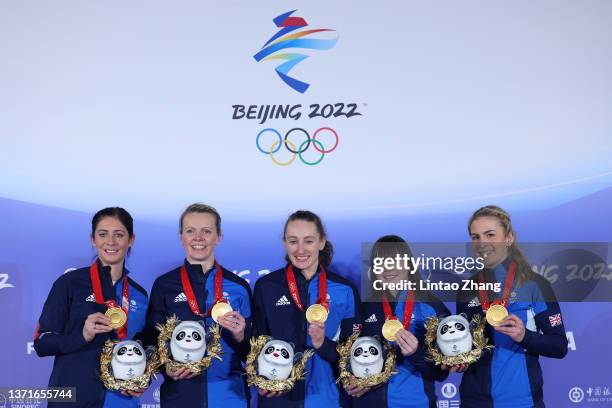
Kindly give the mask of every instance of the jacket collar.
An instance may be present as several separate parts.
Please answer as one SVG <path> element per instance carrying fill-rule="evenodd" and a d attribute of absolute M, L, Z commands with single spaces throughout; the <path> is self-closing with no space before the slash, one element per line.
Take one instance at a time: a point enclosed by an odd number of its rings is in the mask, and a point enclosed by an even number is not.
<path fill-rule="evenodd" d="M 111 268 L 110 265 L 104 266 L 98 256 L 96 260 L 98 269 L 98 273 L 102 282 L 108 283 L 112 286 Z M 122 274 L 116 282 L 121 281 L 125 276 L 129 274 L 129 270 L 125 266 L 125 261 L 122 270 Z"/>
<path fill-rule="evenodd" d="M 217 269 L 214 263 L 210 269 L 204 271 L 201 264 L 191 264 L 186 258 L 184 261 L 184 265 L 187 271 L 190 278 L 196 280 L 200 279 L 205 281 L 213 270 Z"/>

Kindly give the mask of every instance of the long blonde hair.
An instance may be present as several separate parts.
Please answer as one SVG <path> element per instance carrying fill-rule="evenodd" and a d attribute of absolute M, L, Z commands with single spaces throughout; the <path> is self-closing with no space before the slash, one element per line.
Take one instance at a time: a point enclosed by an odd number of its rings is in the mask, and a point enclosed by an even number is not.
<path fill-rule="evenodd" d="M 521 287 L 524 282 L 528 281 L 532 273 L 533 273 L 530 265 L 517 243 L 516 234 L 513 229 L 510 215 L 500 207 L 493 205 L 487 205 L 475 211 L 470 218 L 467 225 L 468 233 L 471 234 L 471 225 L 477 218 L 486 217 L 494 217 L 498 219 L 506 234 L 512 234 L 514 239 L 508 250 L 509 256 L 517 265 L 518 287 Z"/>

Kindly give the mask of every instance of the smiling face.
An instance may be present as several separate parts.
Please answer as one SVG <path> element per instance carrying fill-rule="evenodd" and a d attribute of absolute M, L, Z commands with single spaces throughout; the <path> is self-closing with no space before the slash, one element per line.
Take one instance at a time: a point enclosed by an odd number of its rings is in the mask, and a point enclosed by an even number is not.
<path fill-rule="evenodd" d="M 508 255 L 508 247 L 514 242 L 514 238 L 513 234 L 507 234 L 499 219 L 493 216 L 483 216 L 475 219 L 469 227 L 472 245 L 474 251 L 476 255 L 483 258 L 485 266 L 492 268 L 504 261 Z"/>
<path fill-rule="evenodd" d="M 190 212 L 185 215 L 182 222 L 182 228 L 180 236 L 182 244 L 185 250 L 187 260 L 193 264 L 200 264 L 211 263 L 214 259 L 214 248 L 219 242 L 220 238 L 216 224 L 216 218 L 213 214 L 196 212 Z"/>
<path fill-rule="evenodd" d="M 123 264 L 126 255 L 129 247 L 133 244 L 135 237 L 130 237 L 128 231 L 118 218 L 108 216 L 102 218 L 97 224 L 91 240 L 97 252 L 99 258 L 103 265 L 116 265 Z"/>
<path fill-rule="evenodd" d="M 287 223 L 285 231 L 284 245 L 290 262 L 296 267 L 309 272 L 315 272 L 318 266 L 319 260 L 319 252 L 324 248 L 326 240 L 320 236 L 315 223 L 308 221 L 298 219 Z"/>

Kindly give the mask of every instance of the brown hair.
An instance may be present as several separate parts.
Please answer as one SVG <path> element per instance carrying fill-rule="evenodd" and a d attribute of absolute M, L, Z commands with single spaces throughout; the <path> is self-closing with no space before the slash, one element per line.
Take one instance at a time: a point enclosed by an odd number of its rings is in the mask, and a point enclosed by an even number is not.
<path fill-rule="evenodd" d="M 498 219 L 506 234 L 512 234 L 514 238 L 513 242 L 508 249 L 509 257 L 517 264 L 518 280 L 518 286 L 521 287 L 524 282 L 528 281 L 532 273 L 533 273 L 530 265 L 522 251 L 520 249 L 517 242 L 516 234 L 513 229 L 510 215 L 500 207 L 493 205 L 488 205 L 477 210 L 473 213 L 468 222 L 468 233 L 471 234 L 470 228 L 472 224 L 477 218 L 486 217 L 494 217 Z"/>
<path fill-rule="evenodd" d="M 299 210 L 290 215 L 286 221 L 284 227 L 283 236 L 285 239 L 287 226 L 291 221 L 301 220 L 314 223 L 321 238 L 326 240 L 325 244 L 323 249 L 319 251 L 319 263 L 325 267 L 329 266 L 333 257 L 333 245 L 327 238 L 326 232 L 320 217 L 311 211 Z M 290 261 L 288 256 L 284 257 L 289 264 Z"/>
<path fill-rule="evenodd" d="M 190 213 L 207 213 L 213 215 L 215 218 L 215 222 L 218 235 L 221 235 L 221 216 L 214 207 L 205 204 L 199 203 L 195 203 L 190 205 L 185 209 L 181 215 L 179 225 L 179 234 L 182 234 L 183 223 L 185 216 Z"/>
<path fill-rule="evenodd" d="M 379 238 L 374 244 L 371 249 L 370 256 L 370 265 L 371 267 L 376 257 L 385 258 L 395 258 L 396 255 L 406 255 L 411 259 L 410 264 L 411 270 L 409 271 L 408 278 L 409 281 L 418 282 L 422 280 L 422 278 L 419 271 L 415 269 L 413 262 L 412 263 L 413 254 L 411 249 L 407 242 L 402 238 L 396 235 L 386 235 Z M 370 281 L 374 281 L 375 276 L 370 267 L 369 277 Z"/>

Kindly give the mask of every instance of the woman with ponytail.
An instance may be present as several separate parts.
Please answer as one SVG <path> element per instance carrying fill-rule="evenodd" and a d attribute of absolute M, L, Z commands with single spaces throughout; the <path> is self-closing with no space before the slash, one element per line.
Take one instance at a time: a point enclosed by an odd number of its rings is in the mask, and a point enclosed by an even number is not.
<path fill-rule="evenodd" d="M 283 394 L 259 390 L 259 407 L 340 407 L 340 395 L 334 375 L 338 359 L 337 343 L 346 339 L 360 324 L 360 304 L 358 294 L 352 283 L 329 270 L 334 248 L 328 239 L 320 217 L 309 211 L 297 211 L 290 215 L 285 224 L 283 238 L 286 254 L 286 266 L 261 278 L 256 282 L 254 292 L 254 311 L 253 315 L 254 329 L 257 335 L 268 335 L 294 344 L 295 352 L 302 352 L 307 349 L 313 349 L 315 354 L 308 362 L 305 381 L 298 381 L 292 390 Z"/>
<path fill-rule="evenodd" d="M 498 206 L 487 206 L 479 209 L 469 218 L 468 229 L 475 255 L 484 258 L 485 268 L 474 277 L 477 281 L 500 283 L 502 289 L 498 292 L 478 291 L 460 294 L 457 304 L 457 313 L 465 313 L 470 320 L 476 313 L 487 319 L 486 336 L 494 346 L 492 352 L 485 352 L 479 360 L 469 366 L 454 366 L 451 371 L 464 372 L 460 388 L 461 407 L 544 407 L 542 371 L 538 360 L 539 356 L 562 358 L 567 354 L 567 342 L 560 309 L 549 282 L 544 278 L 532 272 L 529 264 L 519 247 L 509 214 Z"/>

